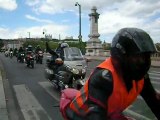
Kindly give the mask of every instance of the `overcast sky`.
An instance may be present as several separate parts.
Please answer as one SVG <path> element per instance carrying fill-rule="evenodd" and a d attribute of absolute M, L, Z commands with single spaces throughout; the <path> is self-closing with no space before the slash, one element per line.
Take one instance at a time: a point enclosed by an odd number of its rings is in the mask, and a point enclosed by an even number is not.
<path fill-rule="evenodd" d="M 88 41 L 88 35 L 90 32 L 90 23 L 88 14 L 91 13 L 91 8 L 96 5 L 98 14 L 100 14 L 98 22 L 99 24 L 99 32 L 101 41 L 111 42 L 113 37 L 120 28 L 127 27 L 137 27 L 142 29 L 148 32 L 151 36 L 155 43 L 160 42 L 160 0 L 76 0 L 78 1 L 72 0 L 0 0 L 0 38 L 4 39 L 13 38 L 24 38 L 29 37 L 29 32 L 31 37 L 44 37 L 43 32 L 44 30 L 48 34 L 52 34 L 53 38 L 59 38 L 59 34 L 62 39 L 68 36 L 72 36 L 77 39 L 79 32 L 79 15 L 78 6 L 75 6 L 76 1 L 81 5 L 82 9 L 82 31 L 83 41 Z"/>

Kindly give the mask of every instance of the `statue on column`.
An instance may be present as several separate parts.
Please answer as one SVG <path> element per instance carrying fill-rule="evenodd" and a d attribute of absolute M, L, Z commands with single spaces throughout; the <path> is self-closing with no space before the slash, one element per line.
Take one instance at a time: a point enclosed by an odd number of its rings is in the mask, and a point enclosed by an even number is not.
<path fill-rule="evenodd" d="M 96 11 L 94 17 L 95 15 L 95 23 L 97 23 L 99 18 L 100 13 L 99 15 Z"/>
<path fill-rule="evenodd" d="M 88 40 L 86 48 L 86 55 L 93 56 L 98 56 L 103 54 L 102 46 L 101 42 L 99 38 L 100 34 L 98 32 L 98 22 L 99 16 L 100 14 L 96 12 L 97 9 L 94 5 L 91 10 L 91 13 L 89 14 L 90 20 L 90 34 L 88 35 L 90 39 Z"/>

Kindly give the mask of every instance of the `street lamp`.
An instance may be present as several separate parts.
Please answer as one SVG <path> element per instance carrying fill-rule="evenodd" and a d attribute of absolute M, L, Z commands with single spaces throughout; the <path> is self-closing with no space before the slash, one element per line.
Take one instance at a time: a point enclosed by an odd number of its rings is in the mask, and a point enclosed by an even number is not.
<path fill-rule="evenodd" d="M 78 6 L 79 8 L 79 34 L 78 39 L 79 37 L 80 50 L 81 48 L 81 43 L 82 39 L 81 30 L 81 5 L 77 2 L 76 1 L 75 6 Z"/>

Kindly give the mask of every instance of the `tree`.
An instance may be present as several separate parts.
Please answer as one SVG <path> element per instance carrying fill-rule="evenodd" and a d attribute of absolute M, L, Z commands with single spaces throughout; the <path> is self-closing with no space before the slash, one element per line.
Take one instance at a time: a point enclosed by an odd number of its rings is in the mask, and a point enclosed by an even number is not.
<path fill-rule="evenodd" d="M 42 40 L 27 40 L 23 45 L 23 47 L 28 47 L 26 46 L 31 45 L 35 48 L 37 45 L 41 45 L 40 46 L 43 50 L 46 49 L 45 43 L 47 40 L 51 49 L 56 49 L 58 46 L 58 44 L 60 41 L 55 39 L 54 41 L 54 39 L 52 40 L 40 39 Z M 66 40 L 61 40 L 62 43 L 63 42 L 69 43 L 67 44 L 71 47 L 75 47 L 80 48 L 79 42 L 75 42 L 78 40 L 73 41 L 75 40 L 68 41 L 70 40 L 64 41 Z M 86 44 L 86 42 L 82 42 L 81 44 L 81 48 L 82 54 L 85 54 L 86 48 L 85 50 Z M 74 42 L 71 42 L 72 41 Z"/>
<path fill-rule="evenodd" d="M 0 40 L 0 50 L 4 45 L 4 44 L 1 38 Z"/>

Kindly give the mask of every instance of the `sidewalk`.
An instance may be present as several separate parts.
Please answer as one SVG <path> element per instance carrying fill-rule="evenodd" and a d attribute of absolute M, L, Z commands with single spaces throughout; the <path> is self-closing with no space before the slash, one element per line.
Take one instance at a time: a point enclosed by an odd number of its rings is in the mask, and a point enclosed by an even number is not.
<path fill-rule="evenodd" d="M 98 60 L 102 61 L 106 59 L 108 57 L 98 56 L 86 56 L 84 57 L 90 60 Z M 152 60 L 151 63 L 151 67 L 159 67 L 160 69 L 160 61 L 156 60 Z"/>
<path fill-rule="evenodd" d="M 0 72 L 0 120 L 8 120 L 9 118 L 8 119 L 8 114 L 6 106 L 6 102 L 4 90 L 2 78 L 1 71 Z"/>

